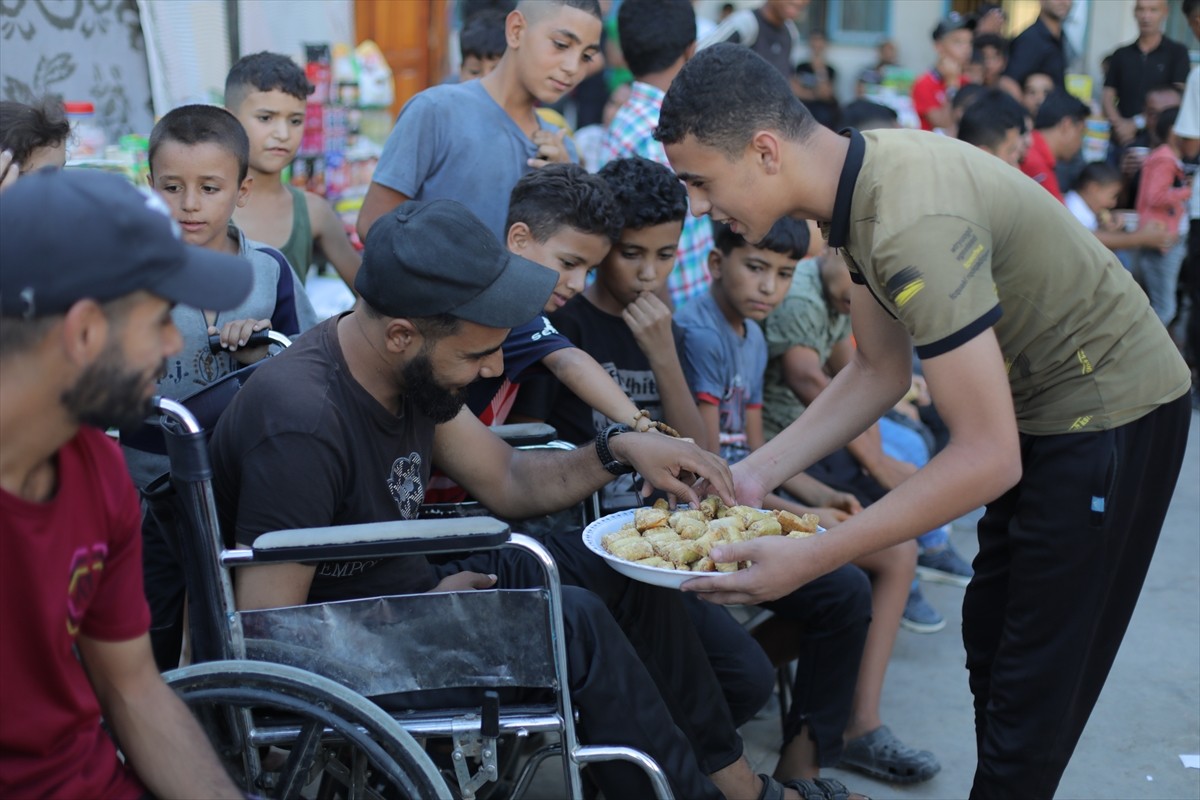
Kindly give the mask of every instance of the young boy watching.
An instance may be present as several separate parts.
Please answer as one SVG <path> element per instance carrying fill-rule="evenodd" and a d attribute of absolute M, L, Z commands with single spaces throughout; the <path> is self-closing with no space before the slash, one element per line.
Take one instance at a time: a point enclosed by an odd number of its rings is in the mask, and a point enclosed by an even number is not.
<path fill-rule="evenodd" d="M 928 131 L 939 129 L 952 133 L 955 127 L 952 106 L 955 94 L 966 82 L 965 72 L 972 58 L 974 20 L 956 13 L 952 13 L 938 23 L 933 33 L 934 47 L 938 60 L 933 68 L 916 79 L 912 88 L 912 100 L 914 109 L 919 116 L 922 129 Z"/>
<path fill-rule="evenodd" d="M 1112 211 L 1117 207 L 1123 187 L 1123 178 L 1120 170 L 1105 162 L 1092 162 L 1085 167 L 1065 197 L 1065 204 L 1072 214 L 1108 248 L 1117 251 L 1133 248 L 1169 249 L 1177 240 L 1176 233 L 1167 229 L 1161 222 L 1151 221 L 1147 226 L 1135 231 L 1125 230 L 1125 214 Z"/>
<path fill-rule="evenodd" d="M 556 271 L 560 278 L 544 309 L 545 315 L 559 310 L 584 289 L 587 274 L 604 259 L 621 231 L 621 210 L 603 181 L 576 164 L 553 164 L 521 178 L 511 193 L 506 243 L 509 251 Z M 559 332 L 544 315 L 512 329 L 503 344 L 504 375 L 475 381 L 468 389 L 467 406 L 488 426 L 506 422 L 522 381 L 540 367 L 548 372 L 603 418 L 612 418 L 643 432 L 658 418 L 657 409 L 639 409 L 604 367 Z M 427 495 L 428 502 L 456 502 L 466 497 L 458 488 L 446 484 L 439 478 Z"/>
<path fill-rule="evenodd" d="M 601 14 L 598 0 L 521 0 L 505 21 L 507 48 L 494 70 L 477 81 L 431 87 L 415 96 L 404 106 L 383 151 L 357 220 L 357 229 L 363 240 L 374 221 L 409 199 L 453 199 L 463 204 L 488 226 L 500 241 L 505 241 L 508 194 L 524 173 L 548 163 L 577 160 L 572 146 L 565 142 L 566 129 L 558 129 L 538 117 L 536 106 L 554 104 L 588 75 L 590 65 L 600 56 Z"/>
<path fill-rule="evenodd" d="M 580 294 L 550 315 L 550 322 L 582 352 L 589 354 L 618 384 L 633 404 L 676 429 L 680 434 L 704 442 L 705 431 L 686 382 L 677 349 L 680 334 L 672 322 L 670 310 L 657 294 L 671 272 L 687 207 L 685 191 L 667 167 L 644 158 L 626 158 L 609 161 L 594 179 L 615 197 L 616 208 L 624 211 L 624 223 L 615 233 L 613 246 L 601 259 L 595 280 Z M 537 380 L 522 388 L 514 412 L 522 418 L 548 421 L 565 440 L 578 443 L 589 441 L 612 422 L 628 424 L 628 420 L 605 413 L 564 382 Z M 602 507 L 606 513 L 639 505 L 631 476 L 620 476 L 602 489 Z M 540 205 L 542 214 L 564 225 L 568 214 L 577 214 L 543 192 L 529 195 L 528 206 Z M 536 173 L 521 179 L 514 199 L 523 185 L 545 183 Z M 536 255 L 520 254 L 543 263 Z"/>
<path fill-rule="evenodd" d="M 172 398 L 185 398 L 236 369 L 266 356 L 266 347 L 244 348 L 250 333 L 270 328 L 293 337 L 318 322 L 302 287 L 278 251 L 250 239 L 231 222 L 234 209 L 244 204 L 254 181 L 248 174 L 248 139 L 237 119 L 226 110 L 211 105 L 187 105 L 170 111 L 152 129 L 149 144 L 149 183 L 168 207 L 186 243 L 245 258 L 253 267 L 253 289 L 241 304 L 220 313 L 176 305 L 170 315 L 183 338 L 183 348 L 167 362 L 164 376 L 158 381 L 158 394 Z M 152 614 L 151 639 L 160 668 L 176 667 L 181 650 L 183 577 L 163 539 L 148 518 L 144 530 L 144 561 L 146 569 L 146 591 Z M 126 460 L 135 484 L 141 489 L 168 469 L 167 456 L 124 446 Z M 227 353 L 214 354 L 211 350 L 209 336 L 218 334 Z"/>
<path fill-rule="evenodd" d="M 341 221 L 324 198 L 283 183 L 280 172 L 293 161 L 300 146 L 304 124 L 306 100 L 313 90 L 301 68 L 287 56 L 265 51 L 240 58 L 231 69 L 225 82 L 225 107 L 235 115 L 249 138 L 249 173 L 254 182 L 254 191 L 236 213 L 236 221 L 250 237 L 277 248 L 283 253 L 303 284 L 317 252 L 330 263 L 347 285 L 352 287 L 361 259 L 350 242 Z"/>
<path fill-rule="evenodd" d="M 471 15 L 464 23 L 459 39 L 461 59 L 458 81 L 463 82 L 486 76 L 495 68 L 507 47 L 505 31 L 505 13 L 499 9 L 485 9 Z"/>

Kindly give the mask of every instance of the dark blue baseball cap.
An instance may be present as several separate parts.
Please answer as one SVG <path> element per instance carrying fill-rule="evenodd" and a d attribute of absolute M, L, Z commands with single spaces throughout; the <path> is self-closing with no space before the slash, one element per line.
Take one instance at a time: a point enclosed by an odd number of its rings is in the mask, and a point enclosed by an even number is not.
<path fill-rule="evenodd" d="M 541 314 L 559 278 L 555 271 L 509 252 L 474 214 L 458 202 L 443 199 L 430 201 L 408 201 L 378 219 L 367 233 L 362 263 L 355 279 L 355 289 L 369 306 L 388 317 L 417 318 L 444 314 L 489 327 L 512 328 L 526 323 Z"/>
<path fill-rule="evenodd" d="M 169 301 L 216 312 L 233 308 L 245 299 L 252 286 L 252 270 L 247 260 L 184 243 L 165 203 L 154 192 L 138 189 L 122 177 L 92 170 L 43 170 L 23 177 L 12 187 L 0 193 L 0 315 L 30 319 L 64 313 L 77 302 L 88 298 L 103 303 L 143 290 Z"/>

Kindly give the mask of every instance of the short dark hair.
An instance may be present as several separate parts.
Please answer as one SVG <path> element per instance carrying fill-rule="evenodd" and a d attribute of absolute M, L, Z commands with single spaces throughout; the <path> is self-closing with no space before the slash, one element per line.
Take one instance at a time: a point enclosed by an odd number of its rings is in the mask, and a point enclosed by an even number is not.
<path fill-rule="evenodd" d="M 621 51 L 628 66 L 635 78 L 663 71 L 679 60 L 696 40 L 695 12 L 689 0 L 624 0 L 618 11 L 617 22 Z"/>
<path fill-rule="evenodd" d="M 602 21 L 604 17 L 598 0 L 520 0 L 515 8 L 529 18 L 531 9 L 539 9 L 531 16 L 539 16 L 541 11 L 547 6 L 555 5 L 573 8 L 583 11 Z"/>
<path fill-rule="evenodd" d="M 1162 111 L 1159 115 L 1155 125 L 1155 134 L 1160 142 L 1167 142 L 1178 117 L 1179 111 L 1179 107 L 1172 107 Z"/>
<path fill-rule="evenodd" d="M 975 53 L 979 53 L 985 48 L 990 47 L 995 49 L 1003 55 L 1007 56 L 1009 47 L 1005 38 L 997 34 L 986 33 L 977 35 L 973 41 L 973 48 Z"/>
<path fill-rule="evenodd" d="M 966 84 L 957 91 L 952 101 L 952 108 L 955 110 L 963 110 L 977 100 L 989 88 L 979 84 Z"/>
<path fill-rule="evenodd" d="M 1071 119 L 1078 122 L 1086 119 L 1089 115 L 1090 111 L 1087 105 L 1077 98 L 1062 89 L 1055 89 L 1047 95 L 1038 110 L 1035 118 L 1034 127 L 1039 130 L 1052 128 L 1064 119 Z"/>
<path fill-rule="evenodd" d="M 794 96 L 788 83 L 777 70 L 752 50 L 740 44 L 725 42 L 703 49 L 687 63 L 675 78 L 664 99 L 654 137 L 663 144 L 676 144 L 691 134 L 704 145 L 713 147 L 732 157 L 742 154 L 756 130 L 775 129 L 787 139 L 801 141 L 810 137 L 819 127 L 809 110 Z"/>
<path fill-rule="evenodd" d="M 670 169 L 656 162 L 639 157 L 614 159 L 604 166 L 598 174 L 607 184 L 624 216 L 623 229 L 637 230 L 669 222 L 683 222 L 688 208 L 686 189 Z"/>
<path fill-rule="evenodd" d="M 65 142 L 70 135 L 70 128 L 62 103 L 56 98 L 46 98 L 32 105 L 9 101 L 0 102 L 0 150 L 12 151 L 14 161 L 22 165 L 35 150 L 45 147 L 53 147 Z"/>
<path fill-rule="evenodd" d="M 806 256 L 811 243 L 811 232 L 807 222 L 784 216 L 778 220 L 761 241 L 751 244 L 741 235 L 733 231 L 728 224 L 721 222 L 713 222 L 713 231 L 714 247 L 727 256 L 735 249 L 748 246 L 785 255 L 798 261 Z"/>
<path fill-rule="evenodd" d="M 507 219 L 505 226 L 506 231 L 518 222 L 526 223 L 537 242 L 542 243 L 566 226 L 584 233 L 602 235 L 613 243 L 619 239 L 623 226 L 623 214 L 606 181 L 575 164 L 549 164 L 529 172 L 518 181 L 511 192 Z"/>
<path fill-rule="evenodd" d="M 238 180 L 240 185 L 247 175 L 249 160 L 249 141 L 243 126 L 232 113 L 218 106 L 194 104 L 175 108 L 162 117 L 152 130 L 149 138 L 148 161 L 151 175 L 154 171 L 156 154 L 163 143 L 172 141 L 189 146 L 212 142 L 221 147 L 234 156 L 238 164 Z"/>
<path fill-rule="evenodd" d="M 1200 9 L 1200 0 L 1183 0 L 1181 7 L 1181 11 L 1185 17 L 1190 17 L 1192 13 Z"/>
<path fill-rule="evenodd" d="M 462 320 L 449 313 L 445 313 L 424 317 L 412 317 L 408 319 L 426 339 L 435 341 L 448 336 L 456 334 L 461 327 Z M 361 309 L 365 316 L 369 319 L 375 320 L 384 319 L 386 315 L 371 305 L 364 299 L 359 296 L 355 310 Z"/>
<path fill-rule="evenodd" d="M 864 99 L 859 98 L 846 105 L 842 110 L 842 124 L 860 130 L 867 130 L 888 127 L 895 127 L 898 121 L 898 115 L 895 110 L 887 106 Z"/>
<path fill-rule="evenodd" d="M 1099 184 L 1103 185 L 1122 182 L 1122 175 L 1118 169 L 1104 161 L 1096 161 L 1087 164 L 1077 177 L 1072 186 L 1072 190 L 1079 191 L 1091 184 Z"/>
<path fill-rule="evenodd" d="M 295 61 L 285 55 L 265 51 L 241 57 L 229 71 L 225 84 L 225 107 L 236 109 L 250 92 L 255 91 L 267 92 L 277 90 L 304 101 L 315 91 L 313 85 L 308 81 L 304 71 Z"/>
<path fill-rule="evenodd" d="M 993 88 L 985 91 L 967 107 L 959 123 L 957 136 L 960 140 L 979 147 L 985 147 L 993 150 L 1003 142 L 1008 130 L 1015 128 L 1021 133 L 1025 132 L 1026 109 L 1014 98 L 1002 89 Z"/>
<path fill-rule="evenodd" d="M 507 14 L 499 9 L 484 9 L 471 15 L 463 25 L 459 38 L 461 57 L 473 56 L 482 60 L 501 57 L 507 48 L 506 31 L 505 27 Z"/>

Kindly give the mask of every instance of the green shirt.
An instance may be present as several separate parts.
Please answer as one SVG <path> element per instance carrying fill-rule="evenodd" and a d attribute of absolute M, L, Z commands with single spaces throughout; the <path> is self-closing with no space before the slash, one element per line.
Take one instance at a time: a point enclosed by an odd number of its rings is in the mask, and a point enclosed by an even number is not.
<path fill-rule="evenodd" d="M 829 305 L 821 279 L 819 261 L 815 259 L 805 259 L 798 263 L 788 294 L 783 301 L 767 318 L 763 326 L 768 348 L 768 364 L 765 373 L 763 419 L 764 432 L 767 438 L 772 438 L 799 417 L 807 406 L 788 386 L 784 378 L 783 359 L 787 351 L 796 346 L 805 347 L 815 351 L 822 366 L 827 362 L 834 345 L 851 335 L 850 317 L 836 312 Z"/>
<path fill-rule="evenodd" d="M 997 158 L 965 143 L 919 131 L 886 130 L 852 135 L 831 221 L 825 228 L 831 246 L 839 248 L 856 282 L 866 285 L 882 307 L 907 329 L 921 358 L 930 358 L 952 350 L 992 326 L 1004 357 L 1020 432 L 1041 435 L 1112 428 L 1132 421 L 1189 391 L 1189 370 L 1138 286 L 1113 255 L 1042 187 Z"/>

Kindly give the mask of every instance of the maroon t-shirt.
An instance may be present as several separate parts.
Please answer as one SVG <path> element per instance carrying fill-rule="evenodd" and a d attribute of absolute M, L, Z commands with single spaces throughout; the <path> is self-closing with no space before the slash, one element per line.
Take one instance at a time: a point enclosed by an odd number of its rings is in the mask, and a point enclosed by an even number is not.
<path fill-rule="evenodd" d="M 102 641 L 126 641 L 146 633 L 151 619 L 143 591 L 139 500 L 117 446 L 98 430 L 84 428 L 58 452 L 58 488 L 53 500 L 33 504 L 0 489 L 0 793 L 0 797 L 138 798 L 146 792 L 132 772 L 118 761 L 114 744 L 100 726 L 100 705 L 73 648 L 78 634 Z"/>

